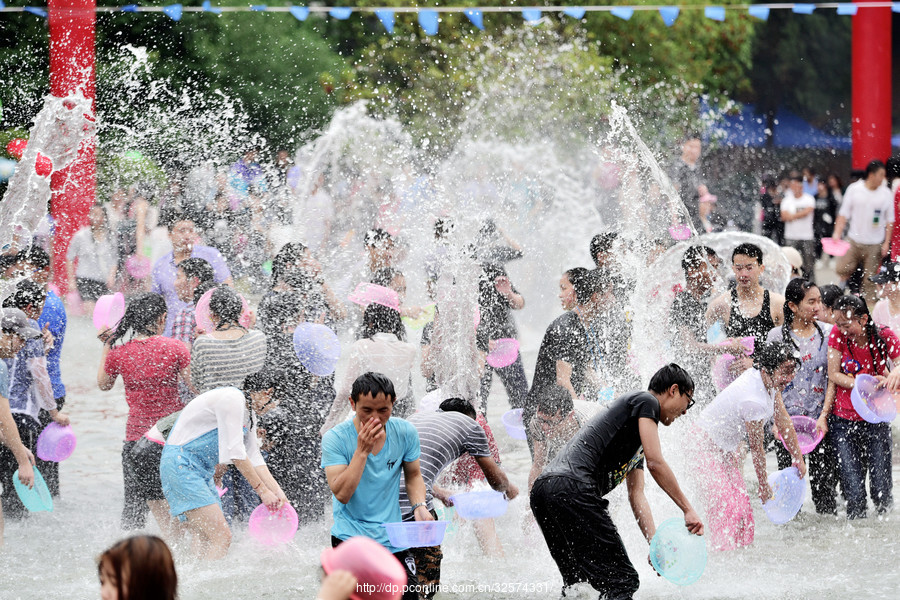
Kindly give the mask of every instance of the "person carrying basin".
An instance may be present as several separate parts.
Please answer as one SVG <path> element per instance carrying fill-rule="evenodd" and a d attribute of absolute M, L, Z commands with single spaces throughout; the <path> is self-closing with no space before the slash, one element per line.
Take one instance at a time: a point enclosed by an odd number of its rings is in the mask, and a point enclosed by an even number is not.
<path fill-rule="evenodd" d="M 817 421 L 816 432 L 826 432 L 824 438 L 808 456 L 813 502 L 819 514 L 836 514 L 836 489 L 838 474 L 837 456 L 834 448 L 832 435 L 828 434 L 828 416 L 823 410 L 827 390 L 832 386 L 828 379 L 828 339 L 833 326 L 818 320 L 822 308 L 821 295 L 817 286 L 809 281 L 797 278 L 790 281 L 785 291 L 784 315 L 786 320 L 781 327 L 772 329 L 767 336 L 767 342 L 781 341 L 791 346 L 801 359 L 793 380 L 787 385 L 782 393 L 783 402 L 789 415 L 809 417 Z M 791 466 L 791 457 L 782 443 L 776 443 L 775 448 L 779 470 Z"/>
<path fill-rule="evenodd" d="M 694 384 L 690 374 L 673 362 L 657 371 L 650 380 L 648 391 L 636 391 L 617 397 L 607 410 L 591 418 L 562 450 L 534 483 L 530 500 L 532 510 L 563 578 L 564 589 L 580 582 L 587 582 L 607 598 L 631 598 L 639 586 L 639 579 L 608 511 L 609 501 L 604 497 L 626 479 L 629 498 L 637 523 L 649 544 L 656 530 L 649 503 L 644 493 L 644 465 L 666 493 L 684 513 L 686 527 L 694 534 L 703 535 L 703 522 L 682 491 L 674 474 L 663 457 L 657 424 L 670 425 L 693 404 Z"/>
<path fill-rule="evenodd" d="M 869 493 L 878 513 L 883 514 L 893 506 L 892 447 L 893 443 L 890 423 L 872 423 L 865 421 L 853 407 L 851 393 L 858 376 L 864 374 L 874 376 L 893 393 L 900 389 L 900 369 L 889 367 L 900 359 L 900 341 L 895 333 L 888 328 L 878 328 L 871 318 L 865 301 L 858 296 L 846 295 L 836 300 L 833 311 L 836 319 L 828 341 L 828 377 L 835 386 L 835 394 L 826 398 L 822 415 L 833 415 L 829 422 L 830 431 L 837 451 L 842 491 L 847 501 L 847 519 L 865 518 L 867 514 L 867 502 L 865 484 L 867 472 L 869 477 Z"/>
<path fill-rule="evenodd" d="M 196 557 L 212 560 L 224 557 L 231 545 L 231 532 L 223 514 L 215 483 L 220 483 L 226 465 L 234 465 L 263 503 L 272 511 L 278 510 L 288 499 L 268 470 L 259 449 L 257 435 L 257 415 L 263 415 L 274 407 L 274 380 L 263 372 L 247 375 L 243 382 L 243 392 L 235 387 L 220 387 L 199 395 L 184 408 L 166 440 L 159 468 L 161 484 L 172 515 L 185 522 L 192 537 L 192 550 Z"/>
<path fill-rule="evenodd" d="M 332 501 L 334 524 L 331 529 L 332 548 L 355 536 L 364 536 L 374 539 L 396 556 L 406 569 L 408 588 L 403 595 L 404 600 L 417 600 L 415 561 L 406 548 L 392 547 L 383 523 L 400 522 L 399 486 L 401 471 L 405 478 L 406 488 L 415 521 L 434 521 L 426 506 L 426 487 L 420 469 L 420 447 L 418 434 L 412 423 L 391 416 L 396 394 L 393 383 L 384 374 L 368 372 L 357 377 L 352 386 L 348 401 L 355 411 L 354 420 L 341 422 L 324 433 L 322 440 L 322 467 L 333 495 Z"/>
<path fill-rule="evenodd" d="M 694 446 L 713 547 L 718 550 L 728 550 L 751 545 L 754 538 L 755 526 L 753 514 L 742 471 L 743 459 L 742 446 L 745 433 L 748 437 L 751 455 L 759 484 L 758 493 L 763 504 L 774 496 L 767 479 L 764 443 L 764 423 L 774 416 L 776 426 L 787 443 L 794 465 L 803 478 L 807 470 L 794 428 L 782 400 L 781 391 L 793 380 L 799 361 L 792 347 L 780 341 L 768 343 L 757 343 L 753 358 L 753 365 L 721 392 L 700 414 L 696 422 Z"/>
<path fill-rule="evenodd" d="M 507 476 L 492 457 L 485 431 L 477 424 L 475 407 L 463 398 L 451 398 L 443 401 L 438 412 L 419 412 L 408 418 L 419 434 L 421 452 L 420 463 L 421 472 L 426 486 L 426 508 L 436 520 L 438 518 L 433 506 L 433 498 L 437 498 L 447 506 L 452 506 L 449 493 L 436 485 L 437 478 L 444 469 L 454 461 L 467 453 L 476 461 L 492 488 L 505 494 L 509 500 L 518 496 L 518 488 L 510 482 Z M 433 598 L 440 583 L 440 572 L 443 553 L 440 546 L 409 549 L 415 560 L 420 598 Z M 413 521 L 415 517 L 405 485 L 405 478 L 401 477 L 400 504 L 403 521 Z"/>

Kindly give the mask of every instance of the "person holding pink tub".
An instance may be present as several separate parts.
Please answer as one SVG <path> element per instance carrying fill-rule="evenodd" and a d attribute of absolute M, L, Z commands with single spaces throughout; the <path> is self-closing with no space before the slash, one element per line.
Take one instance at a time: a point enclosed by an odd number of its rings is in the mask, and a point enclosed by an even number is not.
<path fill-rule="evenodd" d="M 782 398 L 788 414 L 792 416 L 802 415 L 817 420 L 817 431 L 828 432 L 828 416 L 823 410 L 826 394 L 829 387 L 828 372 L 828 341 L 832 326 L 817 319 L 823 309 L 821 295 L 817 286 L 813 282 L 798 278 L 790 281 L 785 291 L 784 324 L 768 332 L 767 342 L 782 341 L 792 347 L 800 356 L 800 364 L 793 379 L 782 392 Z M 832 436 L 827 434 L 808 456 L 813 504 L 819 514 L 837 514 L 836 489 L 838 474 L 837 456 L 833 445 Z M 791 466 L 791 456 L 781 442 L 774 444 L 779 470 Z"/>
<path fill-rule="evenodd" d="M 833 415 L 829 421 L 830 433 L 834 441 L 838 456 L 842 491 L 847 501 L 847 519 L 865 518 L 867 514 L 867 501 L 865 483 L 867 472 L 869 477 L 869 492 L 878 514 L 886 513 L 892 506 L 892 438 L 890 423 L 869 423 L 864 420 L 852 406 L 851 393 L 858 375 L 865 374 L 874 376 L 893 393 L 900 389 L 900 368 L 888 368 L 892 360 L 895 365 L 900 355 L 900 339 L 888 328 L 878 328 L 870 316 L 866 302 L 857 296 L 845 295 L 838 299 L 834 304 L 835 325 L 829 337 L 828 375 L 836 390 L 826 398 L 823 414 Z"/>
<path fill-rule="evenodd" d="M 713 549 L 729 550 L 751 545 L 754 538 L 755 525 L 750 501 L 742 471 L 743 457 L 742 446 L 745 433 L 749 436 L 749 445 L 759 485 L 758 492 L 763 504 L 773 498 L 773 492 L 767 480 L 764 444 L 764 424 L 774 416 L 776 425 L 787 443 L 794 465 L 804 478 L 807 471 L 794 429 L 782 399 L 782 391 L 794 378 L 799 361 L 790 345 L 778 341 L 756 344 L 752 367 L 746 370 L 702 411 L 697 421 L 695 448 Z"/>
<path fill-rule="evenodd" d="M 260 452 L 256 433 L 258 416 L 262 416 L 277 405 L 274 395 L 275 380 L 264 373 L 256 373 L 245 377 L 242 391 L 234 387 L 216 388 L 198 396 L 185 407 L 166 439 L 159 468 L 161 484 L 172 516 L 186 522 L 187 528 L 192 535 L 192 550 L 198 558 L 212 560 L 224 557 L 231 545 L 231 532 L 224 515 L 216 488 L 227 465 L 233 464 L 268 508 L 273 511 L 280 509 L 288 499 L 270 473 Z"/>

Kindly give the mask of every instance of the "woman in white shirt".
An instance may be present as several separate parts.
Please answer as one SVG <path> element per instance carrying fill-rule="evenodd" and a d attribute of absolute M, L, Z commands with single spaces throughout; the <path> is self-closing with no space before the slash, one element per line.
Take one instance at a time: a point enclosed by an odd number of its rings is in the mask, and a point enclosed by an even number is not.
<path fill-rule="evenodd" d="M 186 518 L 187 529 L 192 533 L 192 549 L 199 558 L 218 559 L 226 554 L 231 542 L 231 533 L 224 516 L 214 482 L 221 477 L 224 465 L 234 464 L 269 510 L 277 510 L 287 501 L 284 493 L 269 472 L 260 453 L 256 432 L 256 415 L 263 415 L 274 407 L 274 380 L 263 373 L 256 373 L 244 379 L 244 392 L 234 387 L 217 388 L 198 396 L 185 407 L 167 438 L 160 464 L 160 474 L 163 490 L 173 516 Z"/>
<path fill-rule="evenodd" d="M 101 296 L 112 292 L 115 284 L 117 269 L 117 255 L 114 241 L 107 229 L 107 218 L 105 209 L 99 205 L 94 205 L 89 212 L 89 225 L 80 229 L 73 237 L 67 251 L 67 273 L 70 289 L 76 289 L 84 302 L 87 314 L 92 314 L 95 301 Z M 78 263 L 76 268 L 75 264 L 76 258 Z"/>
<path fill-rule="evenodd" d="M 759 485 L 759 498 L 764 503 L 773 497 L 767 481 L 765 453 L 763 439 L 764 424 L 774 416 L 776 425 L 787 442 L 794 465 L 800 472 L 801 477 L 805 477 L 806 468 L 794 428 L 783 403 L 781 392 L 793 379 L 798 363 L 792 348 L 783 342 L 758 343 L 753 356 L 754 366 L 746 371 L 719 394 L 701 413 L 697 422 L 698 468 L 705 500 L 713 547 L 719 550 L 728 550 L 752 544 L 754 533 L 754 519 L 742 472 L 743 459 L 742 444 L 746 432 Z"/>
<path fill-rule="evenodd" d="M 404 418 L 415 412 L 415 400 L 411 384 L 411 378 L 417 356 L 417 348 L 415 344 L 401 341 L 403 327 L 399 311 L 373 302 L 364 311 L 362 338 L 354 343 L 351 348 L 349 360 L 329 415 L 322 429 L 323 433 L 344 419 L 348 413 L 350 407 L 349 400 L 352 384 L 358 376 L 370 371 L 384 374 L 392 381 L 396 394 L 392 417 Z"/>

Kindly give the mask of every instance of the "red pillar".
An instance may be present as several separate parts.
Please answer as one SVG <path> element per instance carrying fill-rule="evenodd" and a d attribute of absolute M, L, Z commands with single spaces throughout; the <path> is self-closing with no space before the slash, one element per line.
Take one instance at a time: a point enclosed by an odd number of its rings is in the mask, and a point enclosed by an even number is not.
<path fill-rule="evenodd" d="M 91 101 L 93 113 L 95 93 L 95 0 L 48 0 L 48 15 L 50 39 L 50 77 L 51 95 L 58 97 L 64 97 L 78 90 Z M 51 180 L 52 194 L 52 213 L 55 223 L 55 233 L 53 243 L 53 260 L 54 280 L 64 294 L 67 288 L 65 257 L 70 240 L 76 231 L 87 223 L 87 216 L 95 198 L 96 176 L 95 149 L 93 141 L 86 141 L 81 147 L 77 159 L 65 169 L 54 173 Z"/>
<path fill-rule="evenodd" d="M 860 7 L 852 22 L 852 165 L 854 169 L 863 169 L 873 159 L 885 160 L 891 153 L 891 134 L 892 124 L 891 37 L 892 11 L 890 7 Z"/>

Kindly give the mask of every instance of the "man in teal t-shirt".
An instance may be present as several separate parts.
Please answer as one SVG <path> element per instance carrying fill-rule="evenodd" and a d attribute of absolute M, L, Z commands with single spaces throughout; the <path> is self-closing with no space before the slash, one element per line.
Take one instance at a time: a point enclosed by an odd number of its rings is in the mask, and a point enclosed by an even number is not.
<path fill-rule="evenodd" d="M 420 472 L 419 459 L 420 451 L 418 434 L 414 426 L 403 419 L 390 419 L 396 396 L 391 380 L 379 373 L 368 372 L 358 377 L 353 385 L 349 401 L 356 414 L 352 421 L 345 421 L 325 433 L 322 442 L 322 465 L 333 495 L 334 525 L 331 530 L 333 547 L 354 536 L 365 536 L 378 541 L 397 557 L 407 571 L 408 585 L 403 595 L 404 600 L 417 599 L 414 560 L 405 548 L 398 548 L 391 545 L 382 523 L 400 522 L 399 492 L 400 474 L 404 473 L 407 491 L 416 521 L 433 520 L 425 505 L 425 484 Z"/>

